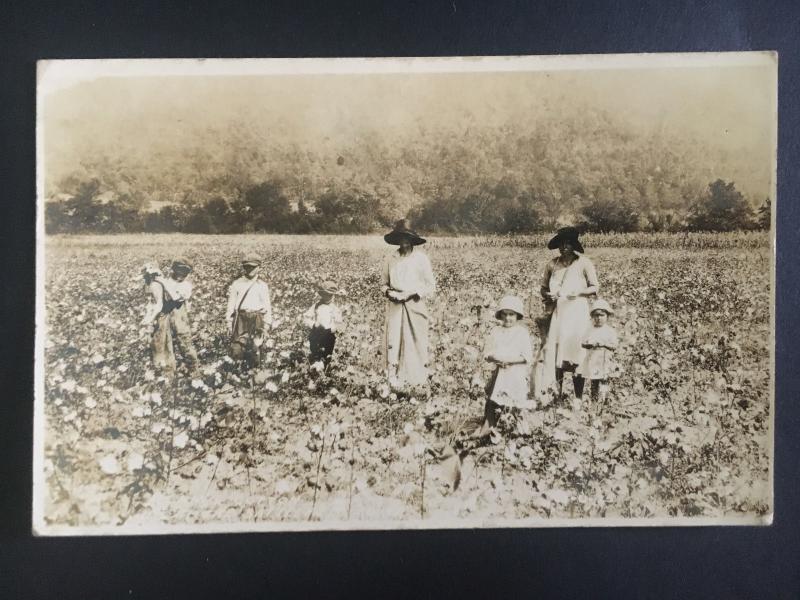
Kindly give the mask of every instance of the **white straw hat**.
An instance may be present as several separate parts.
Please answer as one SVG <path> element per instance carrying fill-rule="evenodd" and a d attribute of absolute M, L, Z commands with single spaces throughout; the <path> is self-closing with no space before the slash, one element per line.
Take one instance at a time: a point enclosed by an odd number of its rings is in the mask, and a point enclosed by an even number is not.
<path fill-rule="evenodd" d="M 161 270 L 153 263 L 146 263 L 142 268 L 142 273 L 148 275 L 161 275 Z"/>
<path fill-rule="evenodd" d="M 601 310 L 605 312 L 610 315 L 615 314 L 608 302 L 601 298 L 594 301 L 591 306 L 590 310 L 590 314 L 592 314 L 596 311 Z"/>
<path fill-rule="evenodd" d="M 520 319 L 524 317 L 524 308 L 522 299 L 517 296 L 511 295 L 507 295 L 500 300 L 495 313 L 496 318 L 499 318 L 499 313 L 503 310 L 510 310 L 516 313 Z"/>

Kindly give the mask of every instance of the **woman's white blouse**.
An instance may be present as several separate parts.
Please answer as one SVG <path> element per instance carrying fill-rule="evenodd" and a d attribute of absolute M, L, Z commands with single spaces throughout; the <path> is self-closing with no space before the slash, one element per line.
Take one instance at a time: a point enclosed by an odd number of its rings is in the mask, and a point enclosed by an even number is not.
<path fill-rule="evenodd" d="M 395 290 L 406 293 L 417 294 L 423 299 L 430 298 L 435 292 L 435 280 L 430 261 L 426 254 L 419 250 L 413 250 L 410 254 L 403 256 L 396 252 L 387 259 L 383 271 L 383 284 Z"/>

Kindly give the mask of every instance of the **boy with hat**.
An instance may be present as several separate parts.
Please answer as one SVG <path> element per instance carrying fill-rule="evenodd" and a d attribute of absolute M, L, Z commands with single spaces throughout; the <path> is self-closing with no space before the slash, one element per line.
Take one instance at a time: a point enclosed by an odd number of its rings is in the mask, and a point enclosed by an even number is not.
<path fill-rule="evenodd" d="M 342 312 L 333 302 L 334 297 L 339 292 L 334 282 L 329 280 L 318 284 L 317 289 L 319 296 L 319 300 L 303 314 L 304 323 L 311 328 L 309 334 L 309 343 L 310 349 L 309 360 L 312 364 L 321 361 L 326 369 L 330 363 L 336 340 L 336 333 L 342 325 Z"/>
<path fill-rule="evenodd" d="M 604 404 L 609 387 L 608 380 L 618 376 L 618 368 L 613 356 L 614 351 L 618 345 L 618 337 L 616 331 L 607 322 L 609 316 L 614 314 L 611 306 L 603 299 L 598 299 L 592 304 L 590 312 L 592 323 L 582 342 L 582 347 L 586 350 L 586 354 L 577 372 L 591 382 L 591 398 Z"/>
<path fill-rule="evenodd" d="M 269 287 L 266 282 L 260 280 L 258 276 L 261 260 L 251 255 L 241 262 L 243 275 L 232 283 L 229 290 L 226 319 L 231 336 L 230 354 L 234 360 L 244 360 L 250 368 L 260 365 L 260 350 L 272 323 L 272 312 Z"/>

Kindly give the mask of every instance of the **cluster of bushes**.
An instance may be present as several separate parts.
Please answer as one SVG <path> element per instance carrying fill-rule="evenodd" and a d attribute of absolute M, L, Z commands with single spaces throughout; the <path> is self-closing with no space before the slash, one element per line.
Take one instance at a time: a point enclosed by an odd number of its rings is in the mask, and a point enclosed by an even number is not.
<path fill-rule="evenodd" d="M 397 216 L 386 208 L 392 205 L 377 195 L 352 189 L 327 190 L 318 197 L 310 208 L 301 198 L 297 203 L 291 203 L 279 180 L 270 180 L 247 188 L 239 199 L 229 200 L 217 196 L 203 203 L 171 204 L 153 212 L 137 209 L 124 199 L 101 201 L 99 181 L 93 180 L 80 185 L 76 195 L 66 200 L 45 203 L 45 228 L 50 234 L 76 233 L 169 232 L 230 234 L 255 232 L 276 233 L 325 233 L 344 234 L 365 233 L 390 225 Z M 682 215 L 670 209 L 643 214 L 632 203 L 606 195 L 583 199 L 577 211 L 558 212 L 559 202 L 551 197 L 531 191 L 520 193 L 503 186 L 484 186 L 465 196 L 434 197 L 411 210 L 411 218 L 419 229 L 430 232 L 453 233 L 525 234 L 551 230 L 564 222 L 575 223 L 592 232 L 675 231 L 731 231 L 770 228 L 770 200 L 766 200 L 758 211 L 754 211 L 732 182 L 717 180 Z"/>
<path fill-rule="evenodd" d="M 94 181 L 82 186 L 73 198 L 45 204 L 45 224 L 47 233 L 55 234 L 74 233 L 113 233 L 136 232 L 163 233 L 173 232 L 227 234 L 259 232 L 274 233 L 366 233 L 378 226 L 390 223 L 392 217 L 381 214 L 379 198 L 355 192 L 328 192 L 318 199 L 313 209 L 309 209 L 302 200 L 293 206 L 276 181 L 268 181 L 248 188 L 242 197 L 231 201 L 218 197 L 203 203 L 166 205 L 155 211 L 140 210 L 119 202 L 98 199 L 99 184 Z"/>

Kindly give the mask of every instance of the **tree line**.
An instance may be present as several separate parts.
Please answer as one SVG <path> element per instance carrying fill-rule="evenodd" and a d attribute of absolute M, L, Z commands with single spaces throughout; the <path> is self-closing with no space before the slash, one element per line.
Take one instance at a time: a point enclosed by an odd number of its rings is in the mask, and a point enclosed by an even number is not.
<path fill-rule="evenodd" d="M 137 209 L 125 203 L 102 199 L 100 182 L 95 179 L 81 184 L 73 198 L 45 203 L 45 227 L 48 234 L 99 233 L 169 233 L 174 232 L 216 234 L 254 233 L 333 234 L 363 234 L 390 226 L 397 217 L 380 196 L 357 190 L 329 190 L 316 199 L 310 208 L 302 199 L 293 205 L 279 181 L 271 180 L 248 187 L 241 197 L 230 201 L 218 196 L 203 203 L 166 205 L 155 211 Z M 468 195 L 433 198 L 410 211 L 410 218 L 421 231 L 441 233 L 522 234 L 549 231 L 566 222 L 575 223 L 590 232 L 676 231 L 731 231 L 770 228 L 771 204 L 768 197 L 756 211 L 732 183 L 717 179 L 681 214 L 669 210 L 644 213 L 630 202 L 609 196 L 588 197 L 575 214 L 555 214 L 537 192 L 526 190 L 521 193 L 503 186 L 486 186 Z"/>

